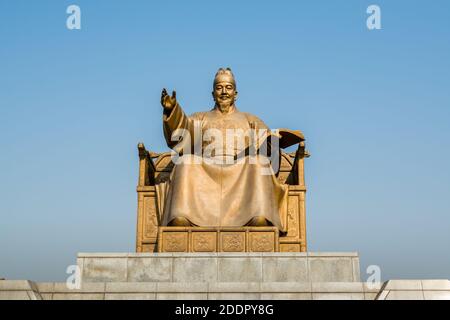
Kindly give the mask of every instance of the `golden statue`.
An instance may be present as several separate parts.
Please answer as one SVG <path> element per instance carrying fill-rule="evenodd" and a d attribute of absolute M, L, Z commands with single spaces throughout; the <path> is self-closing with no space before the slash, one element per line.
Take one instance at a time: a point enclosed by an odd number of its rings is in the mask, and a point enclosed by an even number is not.
<path fill-rule="evenodd" d="M 269 251 L 306 251 L 304 200 L 303 158 L 307 155 L 304 149 L 303 135 L 298 131 L 286 130 L 272 131 L 255 115 L 239 111 L 235 104 L 238 94 L 235 79 L 231 70 L 220 68 L 215 77 L 212 94 L 215 102 L 213 110 L 186 115 L 177 100 L 175 90 L 170 96 L 164 88 L 161 97 L 164 133 L 167 144 L 173 151 L 165 154 L 156 154 L 146 151 L 143 144 L 139 145 L 141 163 L 140 170 L 138 213 L 138 238 L 137 251 L 226 251 L 227 242 L 235 245 L 235 241 L 228 241 L 233 234 L 241 232 L 242 246 L 235 246 L 237 251 L 264 251 L 262 237 L 269 239 Z M 299 143 L 299 148 L 296 153 L 286 154 L 279 149 Z M 245 237 L 255 240 L 252 250 Z M 157 244 L 159 238 L 161 243 L 164 237 L 167 247 Z M 176 237 L 184 244 L 174 245 Z M 284 237 L 286 246 L 280 245 Z M 255 231 L 255 237 L 247 234 Z M 192 232 L 200 232 L 195 237 Z M 292 188 L 293 184 L 301 188 Z M 146 236 L 152 240 L 146 242 Z"/>

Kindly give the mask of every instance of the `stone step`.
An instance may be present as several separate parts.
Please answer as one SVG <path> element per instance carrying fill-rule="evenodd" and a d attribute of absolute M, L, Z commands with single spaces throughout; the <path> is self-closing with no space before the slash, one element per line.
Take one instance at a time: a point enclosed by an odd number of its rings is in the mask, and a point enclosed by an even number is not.
<path fill-rule="evenodd" d="M 37 284 L 42 298 L 51 300 L 72 299 L 78 300 L 83 299 L 142 299 L 157 300 L 161 299 L 216 300 L 246 300 L 250 299 L 254 300 L 291 299 L 296 300 L 309 299 L 351 299 L 355 300 L 374 299 L 382 285 L 375 288 L 369 288 L 364 283 L 358 282 L 301 283 L 297 282 L 254 282 L 240 283 L 200 282 L 196 283 L 178 282 L 118 282 L 88 283 L 84 282 L 79 289 L 69 289 L 65 283 L 43 283 Z"/>

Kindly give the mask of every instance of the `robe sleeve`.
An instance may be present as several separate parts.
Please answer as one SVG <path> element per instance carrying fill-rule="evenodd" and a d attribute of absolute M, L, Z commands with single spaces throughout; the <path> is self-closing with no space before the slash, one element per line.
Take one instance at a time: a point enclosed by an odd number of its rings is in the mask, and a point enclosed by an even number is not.
<path fill-rule="evenodd" d="M 203 113 L 195 113 L 191 116 L 187 116 L 178 103 L 171 111 L 163 113 L 163 126 L 164 134 L 168 147 L 181 154 L 191 153 L 193 149 L 195 141 L 195 122 L 203 120 Z M 176 133 L 177 137 L 173 137 L 174 133 Z M 185 130 L 181 131 L 177 132 L 177 130 Z"/>
<path fill-rule="evenodd" d="M 172 136 L 175 131 L 179 129 L 184 129 L 189 130 L 189 120 L 179 104 L 177 103 L 173 109 L 169 111 L 164 111 L 163 116 L 163 127 L 165 139 L 167 144 L 169 148 L 173 148 L 179 141 L 172 141 Z"/>

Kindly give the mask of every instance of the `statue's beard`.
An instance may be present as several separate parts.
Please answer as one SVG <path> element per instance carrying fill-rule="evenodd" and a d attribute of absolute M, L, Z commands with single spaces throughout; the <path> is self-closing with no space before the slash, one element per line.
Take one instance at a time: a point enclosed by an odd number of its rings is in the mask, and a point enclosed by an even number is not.
<path fill-rule="evenodd" d="M 230 109 L 234 104 L 234 103 L 233 99 L 227 99 L 225 100 L 217 99 L 216 102 L 218 109 L 222 112 L 228 112 Z"/>

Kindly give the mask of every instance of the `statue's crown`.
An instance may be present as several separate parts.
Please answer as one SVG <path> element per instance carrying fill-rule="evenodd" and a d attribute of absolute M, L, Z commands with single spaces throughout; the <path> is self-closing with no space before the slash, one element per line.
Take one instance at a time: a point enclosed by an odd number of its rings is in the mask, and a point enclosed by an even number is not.
<path fill-rule="evenodd" d="M 232 83 L 236 88 L 236 84 L 234 76 L 230 68 L 220 68 L 216 74 L 215 76 L 214 83 L 214 87 L 217 83 L 222 82 L 227 82 Z"/>

